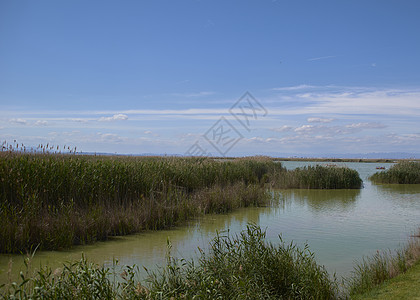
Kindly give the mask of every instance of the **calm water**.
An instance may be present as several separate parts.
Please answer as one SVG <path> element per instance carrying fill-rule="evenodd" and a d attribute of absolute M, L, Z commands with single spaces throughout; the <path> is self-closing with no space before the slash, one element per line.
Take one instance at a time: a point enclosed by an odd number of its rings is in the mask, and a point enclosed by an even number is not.
<path fill-rule="evenodd" d="M 393 164 L 353 163 L 337 163 L 357 170 L 364 181 L 364 188 L 360 190 L 299 190 L 273 191 L 273 203 L 271 207 L 241 209 L 226 215 L 209 215 L 190 222 L 186 225 L 172 230 L 145 233 L 129 236 L 116 238 L 110 241 L 97 243 L 93 245 L 76 247 L 70 251 L 38 252 L 31 263 L 34 268 L 48 264 L 54 268 L 67 261 L 81 259 L 82 252 L 91 261 L 111 266 L 114 258 L 118 260 L 120 265 L 138 265 L 153 269 L 165 263 L 166 246 L 168 238 L 173 246 L 173 256 L 191 258 L 197 254 L 197 246 L 205 248 L 209 241 L 215 236 L 215 232 L 229 229 L 231 233 L 236 233 L 245 228 L 248 222 L 254 222 L 267 229 L 267 236 L 270 241 L 277 242 L 279 233 L 287 243 L 292 240 L 301 245 L 307 242 L 318 262 L 326 266 L 329 272 L 335 272 L 340 276 L 349 274 L 356 261 L 379 250 L 396 249 L 405 243 L 410 235 L 420 227 L 420 185 L 373 185 L 366 179 L 376 171 L 377 166 L 389 167 Z M 22 256 L 1 255 L 0 260 L 0 283 L 7 281 L 7 271 L 10 258 L 12 258 L 14 273 L 23 268 Z M 302 162 L 283 162 L 285 166 L 290 169 L 314 163 Z"/>

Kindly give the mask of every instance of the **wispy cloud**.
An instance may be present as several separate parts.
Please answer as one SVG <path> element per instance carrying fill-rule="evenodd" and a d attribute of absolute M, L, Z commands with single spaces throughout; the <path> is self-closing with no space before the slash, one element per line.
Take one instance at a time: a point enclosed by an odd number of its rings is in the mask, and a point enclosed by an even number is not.
<path fill-rule="evenodd" d="M 320 57 L 316 57 L 307 59 L 307 61 L 314 61 L 328 59 L 338 57 L 336 56 L 324 56 Z"/>
<path fill-rule="evenodd" d="M 323 118 L 311 117 L 306 120 L 311 123 L 311 122 L 314 123 L 329 123 L 335 120 L 332 118 Z"/>
<path fill-rule="evenodd" d="M 278 91 L 292 91 L 303 90 L 313 88 L 315 88 L 315 86 L 314 86 L 303 84 L 299 85 L 293 86 L 280 87 L 274 88 L 271 90 Z"/>
<path fill-rule="evenodd" d="M 350 115 L 379 115 L 402 116 L 416 116 L 420 115 L 420 90 L 387 89 L 357 88 L 350 87 L 346 88 L 332 88 L 320 91 L 313 91 L 306 93 L 297 93 L 294 95 L 287 95 L 286 102 L 283 100 L 281 95 L 267 100 L 267 102 L 274 103 L 278 103 L 277 107 L 273 107 L 269 109 L 271 115 L 279 114 L 288 115 L 306 115 L 322 115 L 326 116 L 339 114 Z M 288 103 L 287 107 L 281 107 L 282 103 Z"/>
<path fill-rule="evenodd" d="M 122 141 L 126 140 L 125 138 L 120 136 L 120 135 L 112 133 L 99 133 L 97 134 L 100 142 L 104 142 L 119 143 L 124 142 Z"/>
<path fill-rule="evenodd" d="M 113 116 L 109 117 L 102 117 L 97 121 L 103 122 L 118 121 L 123 120 L 127 120 L 128 118 L 128 116 L 124 114 L 114 114 Z"/>
<path fill-rule="evenodd" d="M 355 123 L 347 125 L 346 126 L 347 128 L 358 129 L 379 129 L 386 128 L 387 126 L 383 124 L 377 123 L 371 123 L 367 122 L 363 123 L 364 122 L 360 123 Z"/>
<path fill-rule="evenodd" d="M 270 130 L 277 132 L 287 132 L 291 131 L 294 127 L 288 125 L 284 125 L 278 128 L 273 128 Z"/>
<path fill-rule="evenodd" d="M 191 98 L 194 97 L 203 97 L 213 95 L 215 94 L 215 92 L 207 91 L 200 91 L 202 92 L 186 93 L 173 93 L 169 94 L 170 96 L 183 97 Z"/>
<path fill-rule="evenodd" d="M 330 151 L 360 151 L 357 147 L 373 151 L 379 149 L 386 151 L 404 145 L 405 149 L 418 149 L 420 145 L 420 136 L 418 130 L 418 116 L 420 116 L 420 89 L 381 89 L 373 87 L 317 86 L 303 84 L 292 86 L 286 86 L 264 91 L 265 96 L 254 95 L 269 112 L 269 116 L 256 121 L 252 133 L 244 137 L 244 144 L 255 145 L 255 154 L 272 147 L 272 152 L 281 149 L 315 151 L 313 146 Z M 30 110 L 0 111 L 0 124 L 2 136 L 33 141 L 72 142 L 84 151 L 109 149 L 113 152 L 120 152 L 122 141 L 125 151 L 135 153 L 158 151 L 172 153 L 184 153 L 186 145 L 192 143 L 222 116 L 230 120 L 240 131 L 241 125 L 229 113 L 229 108 L 237 99 L 231 99 L 231 103 L 220 103 L 210 106 L 204 98 L 199 101 L 193 100 L 197 107 L 187 108 L 181 106 L 177 109 L 145 109 L 140 106 L 125 110 L 84 110 L 76 111 Z M 196 137 L 181 138 L 191 130 Z M 79 133 L 65 133 L 77 128 Z M 24 126 L 26 134 L 21 134 Z M 53 130 L 55 134 L 47 134 Z"/>
<path fill-rule="evenodd" d="M 88 120 L 80 118 L 65 118 L 65 120 L 73 122 L 84 123 L 86 123 Z"/>

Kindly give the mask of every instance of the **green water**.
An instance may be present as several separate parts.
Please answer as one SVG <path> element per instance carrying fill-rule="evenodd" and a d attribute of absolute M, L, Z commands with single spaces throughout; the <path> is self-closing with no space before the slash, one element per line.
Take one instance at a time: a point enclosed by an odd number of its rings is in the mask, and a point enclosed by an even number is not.
<path fill-rule="evenodd" d="M 298 190 L 272 191 L 273 199 L 271 207 L 241 209 L 226 215 L 210 215 L 191 221 L 186 225 L 170 230 L 140 233 L 136 235 L 115 238 L 106 242 L 99 242 L 92 245 L 76 247 L 69 251 L 37 252 L 32 261 L 33 270 L 47 264 L 54 268 L 60 266 L 63 262 L 80 259 L 83 252 L 88 259 L 97 263 L 112 266 L 113 259 L 117 259 L 120 265 L 138 265 L 153 269 L 165 263 L 166 244 L 169 238 L 173 247 L 173 256 L 191 258 L 197 255 L 197 246 L 206 249 L 207 244 L 214 236 L 216 231 L 227 230 L 234 234 L 245 228 L 248 222 L 254 222 L 267 229 L 267 238 L 276 243 L 280 233 L 285 241 L 293 240 L 300 245 L 307 243 L 319 263 L 324 264 L 330 273 L 336 272 L 338 276 L 348 275 L 356 261 L 379 250 L 395 249 L 404 244 L 407 240 L 420 226 L 420 185 L 373 185 L 366 178 L 375 172 L 378 165 L 389 168 L 392 164 L 354 163 L 345 163 L 348 167 L 356 169 L 364 181 L 364 188 L 360 190 Z M 7 270 L 11 258 L 13 263 L 12 268 L 13 277 L 23 268 L 23 256 L 15 255 L 0 255 L 0 284 L 8 280 Z M 316 163 L 300 162 L 283 162 L 288 169 Z"/>

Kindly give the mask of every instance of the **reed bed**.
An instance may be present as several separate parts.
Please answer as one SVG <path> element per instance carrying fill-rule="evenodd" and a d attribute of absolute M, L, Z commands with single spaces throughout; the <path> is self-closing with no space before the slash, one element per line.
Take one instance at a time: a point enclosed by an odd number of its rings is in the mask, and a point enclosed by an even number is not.
<path fill-rule="evenodd" d="M 321 189 L 342 188 L 360 188 L 361 181 L 356 171 L 345 168 L 334 168 L 317 166 L 289 171 L 268 157 L 251 157 L 222 161 L 209 158 L 101 156 L 83 155 L 77 154 L 75 149 L 63 147 L 68 153 L 64 154 L 49 151 L 61 151 L 59 147 L 48 145 L 40 145 L 38 150 L 27 151 L 23 145 L 9 145 L 4 143 L 0 152 L 0 244 L 0 253 L 18 253 L 28 251 L 36 247 L 45 250 L 52 250 L 68 248 L 74 245 L 85 244 L 106 239 L 111 236 L 130 234 L 147 229 L 153 230 L 166 228 L 205 213 L 226 213 L 236 208 L 261 205 L 268 202 L 268 196 L 265 185 L 270 182 L 276 188 L 317 188 Z"/>
<path fill-rule="evenodd" d="M 292 244 L 286 244 L 280 239 L 279 245 L 274 245 L 265 241 L 265 232 L 255 225 L 250 224 L 239 236 L 231 236 L 226 233 L 218 234 L 210 244 L 210 250 L 207 254 L 202 251 L 197 265 L 192 261 L 172 258 L 168 253 L 167 265 L 157 272 L 150 272 L 147 282 L 141 283 L 137 278 L 139 269 L 134 266 L 127 266 L 116 278 L 115 267 L 111 269 L 97 266 L 89 263 L 84 259 L 72 264 L 67 264 L 62 268 L 54 271 L 48 268 L 41 269 L 35 276 L 27 277 L 23 274 L 19 282 L 5 286 L 3 290 L 3 297 L 8 300 L 17 297 L 24 299 L 170 299 L 337 299 L 338 290 L 336 281 L 330 279 L 324 267 L 317 265 L 312 254 L 307 247 L 301 249 Z"/>
<path fill-rule="evenodd" d="M 372 182 L 376 183 L 391 184 L 420 184 L 420 162 L 415 162 L 403 161 L 393 166 L 389 169 L 385 171 L 375 173 L 369 178 Z"/>
<path fill-rule="evenodd" d="M 412 266 L 420 260 L 420 230 L 418 235 L 414 235 L 409 241 L 406 246 L 401 249 L 394 252 L 389 251 L 385 252 L 377 251 L 375 255 L 363 259 L 356 266 L 351 277 L 345 280 L 346 287 L 350 296 L 360 295 L 369 291 L 381 284 L 386 280 L 393 278 L 407 271 Z"/>
<path fill-rule="evenodd" d="M 287 189 L 291 188 L 300 189 L 359 189 L 362 187 L 363 183 L 357 171 L 346 167 L 324 166 L 317 165 L 315 166 L 309 166 L 292 170 L 287 170 L 283 168 L 274 171 L 272 177 L 272 187 L 279 188 Z"/>
<path fill-rule="evenodd" d="M 146 157 L 115 157 L 51 154 L 20 153 L 9 151 L 0 153 L 0 227 L 0 253 L 24 252 L 39 245 L 39 249 L 60 249 L 106 239 L 110 236 L 134 233 L 144 229 L 159 229 L 168 227 L 203 213 L 227 212 L 235 208 L 263 204 L 267 199 L 264 183 L 268 173 L 279 166 L 268 160 L 260 158 L 222 162 L 204 158 Z"/>

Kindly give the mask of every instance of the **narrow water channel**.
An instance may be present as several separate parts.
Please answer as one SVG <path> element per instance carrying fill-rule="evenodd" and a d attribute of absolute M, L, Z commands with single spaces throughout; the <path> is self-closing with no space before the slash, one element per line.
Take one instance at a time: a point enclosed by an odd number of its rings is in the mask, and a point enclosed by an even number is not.
<path fill-rule="evenodd" d="M 197 255 L 197 247 L 205 248 L 216 232 L 229 229 L 230 233 L 235 234 L 245 228 L 248 222 L 256 223 L 267 230 L 267 238 L 276 244 L 279 233 L 286 242 L 293 241 L 302 247 L 306 242 L 319 263 L 325 265 L 329 272 L 344 276 L 350 273 L 356 261 L 379 250 L 395 249 L 403 245 L 420 226 L 420 185 L 373 185 L 366 179 L 376 171 L 377 166 L 389 167 L 393 164 L 355 163 L 340 163 L 358 171 L 364 182 L 364 188 L 360 190 L 286 190 L 272 191 L 273 201 L 270 207 L 240 209 L 225 215 L 208 215 L 171 230 L 148 232 L 122 237 L 118 237 L 106 242 L 99 242 L 92 245 L 76 247 L 68 251 L 49 251 L 37 252 L 32 261 L 32 268 L 49 265 L 53 268 L 60 266 L 63 262 L 77 260 L 84 254 L 88 259 L 97 263 L 111 266 L 114 259 L 118 260 L 120 265 L 140 265 L 152 270 L 159 265 L 164 265 L 168 238 L 172 244 L 172 254 L 177 257 L 192 258 Z M 12 273 L 15 277 L 23 267 L 23 255 L 0 255 L 0 284 L 8 280 L 9 263 L 12 258 Z M 315 163 L 302 162 L 282 162 L 289 169 Z"/>

